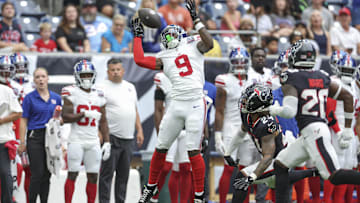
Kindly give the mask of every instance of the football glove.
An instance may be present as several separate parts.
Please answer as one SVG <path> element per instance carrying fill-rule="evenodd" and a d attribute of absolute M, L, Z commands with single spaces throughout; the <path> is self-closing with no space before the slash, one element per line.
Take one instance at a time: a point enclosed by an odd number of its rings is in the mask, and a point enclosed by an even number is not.
<path fill-rule="evenodd" d="M 229 154 L 228 156 L 224 156 L 224 158 L 226 162 L 229 166 L 236 167 L 237 165 L 237 164 L 232 158 Z"/>
<path fill-rule="evenodd" d="M 84 111 L 85 118 L 86 117 L 92 119 L 99 120 L 101 117 L 102 113 L 99 112 L 95 110 L 86 110 L 88 111 Z"/>
<path fill-rule="evenodd" d="M 243 191 L 247 191 L 249 186 L 255 181 L 256 177 L 256 175 L 255 174 L 251 174 L 250 176 L 238 178 L 235 178 L 234 183 L 233 185 L 235 189 L 241 190 Z"/>
<path fill-rule="evenodd" d="M 144 35 L 144 29 L 142 24 L 140 18 L 137 17 L 137 18 L 131 20 L 131 23 L 132 31 L 135 37 L 141 37 L 141 39 Z"/>
<path fill-rule="evenodd" d="M 216 151 L 223 155 L 224 155 L 225 151 L 225 147 L 223 142 L 222 139 L 222 133 L 218 131 L 216 131 L 215 134 L 215 145 Z"/>
<path fill-rule="evenodd" d="M 186 7 L 188 10 L 190 14 L 193 21 L 194 22 L 197 18 L 198 20 L 198 14 L 197 16 L 196 9 L 195 0 L 186 0 Z"/>
<path fill-rule="evenodd" d="M 102 151 L 102 158 L 104 161 L 108 160 L 111 154 L 111 144 L 109 142 L 105 142 L 102 147 L 101 149 Z"/>

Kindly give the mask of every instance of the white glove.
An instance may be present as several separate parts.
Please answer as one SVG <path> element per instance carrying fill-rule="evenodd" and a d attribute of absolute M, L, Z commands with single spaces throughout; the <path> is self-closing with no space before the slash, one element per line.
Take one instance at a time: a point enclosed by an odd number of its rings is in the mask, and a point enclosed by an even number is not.
<path fill-rule="evenodd" d="M 277 100 L 276 100 L 273 105 L 272 104 L 269 108 L 270 115 L 275 116 L 276 116 L 281 112 L 281 108 L 282 108 Z"/>
<path fill-rule="evenodd" d="M 102 149 L 102 159 L 105 161 L 109 159 L 111 152 L 111 144 L 109 142 L 105 142 L 103 145 L 101 151 Z"/>
<path fill-rule="evenodd" d="M 95 110 L 86 110 L 88 111 L 84 111 L 85 117 L 91 118 L 97 120 L 99 120 L 101 117 L 102 113 L 99 112 Z"/>
<path fill-rule="evenodd" d="M 351 141 L 349 140 L 340 139 L 338 140 L 339 144 L 339 145 L 341 149 L 345 149 L 349 148 Z"/>
<path fill-rule="evenodd" d="M 216 151 L 223 155 L 224 155 L 225 151 L 225 147 L 223 142 L 222 139 L 222 133 L 218 131 L 216 131 L 215 134 L 215 145 Z"/>
<path fill-rule="evenodd" d="M 354 132 L 352 128 L 345 128 L 344 130 L 340 132 L 341 134 L 341 139 L 348 141 L 350 141 L 354 136 Z"/>

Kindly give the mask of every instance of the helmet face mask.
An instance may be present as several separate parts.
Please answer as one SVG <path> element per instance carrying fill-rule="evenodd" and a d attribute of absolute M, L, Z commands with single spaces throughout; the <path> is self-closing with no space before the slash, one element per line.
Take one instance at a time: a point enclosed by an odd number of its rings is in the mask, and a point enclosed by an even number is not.
<path fill-rule="evenodd" d="M 336 66 L 337 70 L 337 75 L 341 80 L 344 83 L 348 85 L 351 83 L 356 73 L 356 63 L 354 59 L 348 54 L 345 54 L 338 62 L 335 66 Z"/>
<path fill-rule="evenodd" d="M 0 59 L 0 81 L 4 83 L 5 83 L 9 82 L 9 78 L 10 80 L 14 75 L 15 71 L 15 67 L 12 63 L 12 62 L 9 56 L 1 56 Z"/>
<path fill-rule="evenodd" d="M 341 50 L 336 50 L 338 51 L 334 51 L 331 56 L 329 62 L 331 69 L 333 73 L 333 74 L 337 75 L 341 74 L 339 73 L 338 64 L 339 62 L 347 53 Z"/>
<path fill-rule="evenodd" d="M 247 75 L 248 70 L 250 65 L 250 57 L 248 53 L 245 48 L 236 48 L 232 49 L 229 55 L 229 61 L 230 65 L 229 72 L 230 72 L 236 75 Z"/>
<path fill-rule="evenodd" d="M 289 48 L 288 50 L 284 51 L 280 54 L 278 58 L 275 62 L 273 67 L 272 70 L 275 75 L 279 75 L 283 72 L 287 70 L 289 66 L 288 62 L 289 58 L 290 50 Z"/>
<path fill-rule="evenodd" d="M 179 46 L 180 43 L 182 39 L 186 34 L 185 32 L 180 26 L 176 25 L 168 25 L 168 26 L 164 28 L 164 29 L 161 33 L 161 42 L 163 46 L 167 49 L 173 49 Z"/>
<path fill-rule="evenodd" d="M 94 65 L 89 61 L 87 60 L 82 60 L 74 65 L 74 73 L 75 77 L 76 85 L 82 88 L 87 90 L 91 88 L 95 83 L 96 77 L 96 73 Z"/>

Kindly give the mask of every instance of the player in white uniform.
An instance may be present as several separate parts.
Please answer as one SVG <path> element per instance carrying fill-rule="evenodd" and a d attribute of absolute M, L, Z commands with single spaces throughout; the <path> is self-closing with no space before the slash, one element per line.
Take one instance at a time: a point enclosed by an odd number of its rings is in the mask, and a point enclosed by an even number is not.
<path fill-rule="evenodd" d="M 13 78 L 8 85 L 12 88 L 21 105 L 22 101 L 26 95 L 35 89 L 35 85 L 34 85 L 32 77 L 29 73 L 28 67 L 29 63 L 27 57 L 21 53 L 15 53 L 10 56 L 12 61 L 15 67 L 15 74 Z M 16 172 L 17 187 L 20 185 L 22 176 L 22 171 L 26 172 L 25 173 L 24 189 L 26 194 L 27 202 L 29 202 L 28 198 L 28 194 L 30 181 L 30 168 L 27 166 L 21 166 L 20 155 L 17 155 L 17 162 L 16 167 L 12 167 L 17 170 L 12 170 L 12 173 Z M 20 119 L 14 122 L 15 128 L 15 134 L 17 139 L 19 139 Z M 18 194 L 17 192 L 14 192 L 15 199 Z"/>
<path fill-rule="evenodd" d="M 161 122 L 156 149 L 153 155 L 151 163 L 148 183 L 144 188 L 142 196 L 139 202 L 148 202 L 152 196 L 157 193 L 157 188 L 158 176 L 164 164 L 166 153 L 175 139 L 180 133 L 184 126 L 186 131 L 186 146 L 191 164 L 192 168 L 195 194 L 195 198 L 194 202 L 203 202 L 204 188 L 205 164 L 200 152 L 200 147 L 204 124 L 206 117 L 206 105 L 203 92 L 204 80 L 204 58 L 203 54 L 210 50 L 213 46 L 213 39 L 199 19 L 196 12 L 195 2 L 192 0 L 188 0 L 186 5 L 194 22 L 195 28 L 200 35 L 191 36 L 182 41 L 182 28 L 175 25 L 169 25 L 161 32 L 161 42 L 165 49 L 158 53 L 156 57 L 144 57 L 142 46 L 143 28 L 139 18 L 133 19 L 132 25 L 134 36 L 134 59 L 137 65 L 145 68 L 163 70 L 164 74 L 168 77 L 172 85 L 172 89 L 170 93 L 171 102 Z"/>
<path fill-rule="evenodd" d="M 96 195 L 97 187 L 96 183 L 101 162 L 101 157 L 105 160 L 109 159 L 111 146 L 109 140 L 109 131 L 105 113 L 105 107 L 106 101 L 103 92 L 92 87 L 95 82 L 96 76 L 96 72 L 92 63 L 87 60 L 82 60 L 74 65 L 74 72 L 76 85 L 64 87 L 61 94 L 64 102 L 62 115 L 65 123 L 71 123 L 71 131 L 68 140 L 68 149 L 67 153 L 68 165 L 68 176 L 65 185 L 65 203 L 71 203 L 72 197 L 74 191 L 75 181 L 79 171 L 81 170 L 81 164 L 84 163 L 88 181 L 86 187 L 88 202 L 94 203 Z M 101 149 L 98 132 L 100 131 L 104 141 Z"/>
<path fill-rule="evenodd" d="M 266 55 L 266 51 L 262 48 L 258 47 L 251 50 L 251 63 L 252 67 L 249 70 L 247 74 L 247 79 L 249 83 L 249 84 L 258 83 L 264 84 L 267 85 L 272 86 L 272 73 L 271 69 L 265 67 Z"/>
<path fill-rule="evenodd" d="M 191 184 L 191 170 L 190 161 L 187 153 L 183 153 L 186 151 L 186 131 L 182 130 L 177 138 L 170 147 L 166 156 L 166 162 L 160 174 L 159 178 L 158 187 L 160 191 L 164 183 L 168 173 L 172 170 L 171 176 L 169 180 L 169 185 L 170 197 L 172 201 L 179 198 L 177 194 L 179 191 L 176 190 L 175 184 L 171 184 L 171 180 L 176 179 L 179 175 L 179 180 L 180 184 Z M 172 87 L 172 85 L 170 81 L 163 72 L 160 72 L 155 75 L 154 80 L 155 85 L 156 83 L 155 100 L 155 126 L 158 134 L 159 132 L 160 123 L 163 115 L 170 103 L 170 94 Z M 191 192 L 191 187 L 179 187 L 180 192 L 180 202 L 187 202 L 190 196 Z M 150 202 L 158 202 L 158 195 L 151 198 Z"/>
<path fill-rule="evenodd" d="M 229 73 L 218 75 L 215 80 L 215 84 L 217 88 L 215 122 L 215 142 L 216 150 L 224 156 L 225 150 L 225 146 L 229 146 L 233 136 L 235 135 L 237 131 L 241 126 L 241 118 L 238 109 L 238 102 L 242 92 L 243 88 L 245 88 L 247 83 L 247 74 L 250 62 L 250 57 L 245 48 L 235 48 L 230 51 L 229 58 L 229 65 L 230 63 Z M 231 155 L 234 160 L 238 160 L 239 168 L 241 169 L 255 162 L 260 158 L 256 149 L 248 134 L 244 140 Z M 228 165 L 225 161 L 222 175 L 219 181 L 219 189 L 220 203 L 225 203 L 227 194 L 229 190 L 230 182 L 234 167 Z"/>

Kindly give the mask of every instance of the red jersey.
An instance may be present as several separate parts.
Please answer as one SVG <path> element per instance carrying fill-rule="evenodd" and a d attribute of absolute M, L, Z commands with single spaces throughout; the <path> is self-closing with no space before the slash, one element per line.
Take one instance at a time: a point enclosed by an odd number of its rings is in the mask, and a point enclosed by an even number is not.
<path fill-rule="evenodd" d="M 46 44 L 41 37 L 40 39 L 36 40 L 32 46 L 32 49 L 36 50 L 38 52 L 43 52 L 45 53 L 57 51 L 57 46 L 55 42 L 56 41 L 54 41 L 50 39 L 48 43 Z"/>

